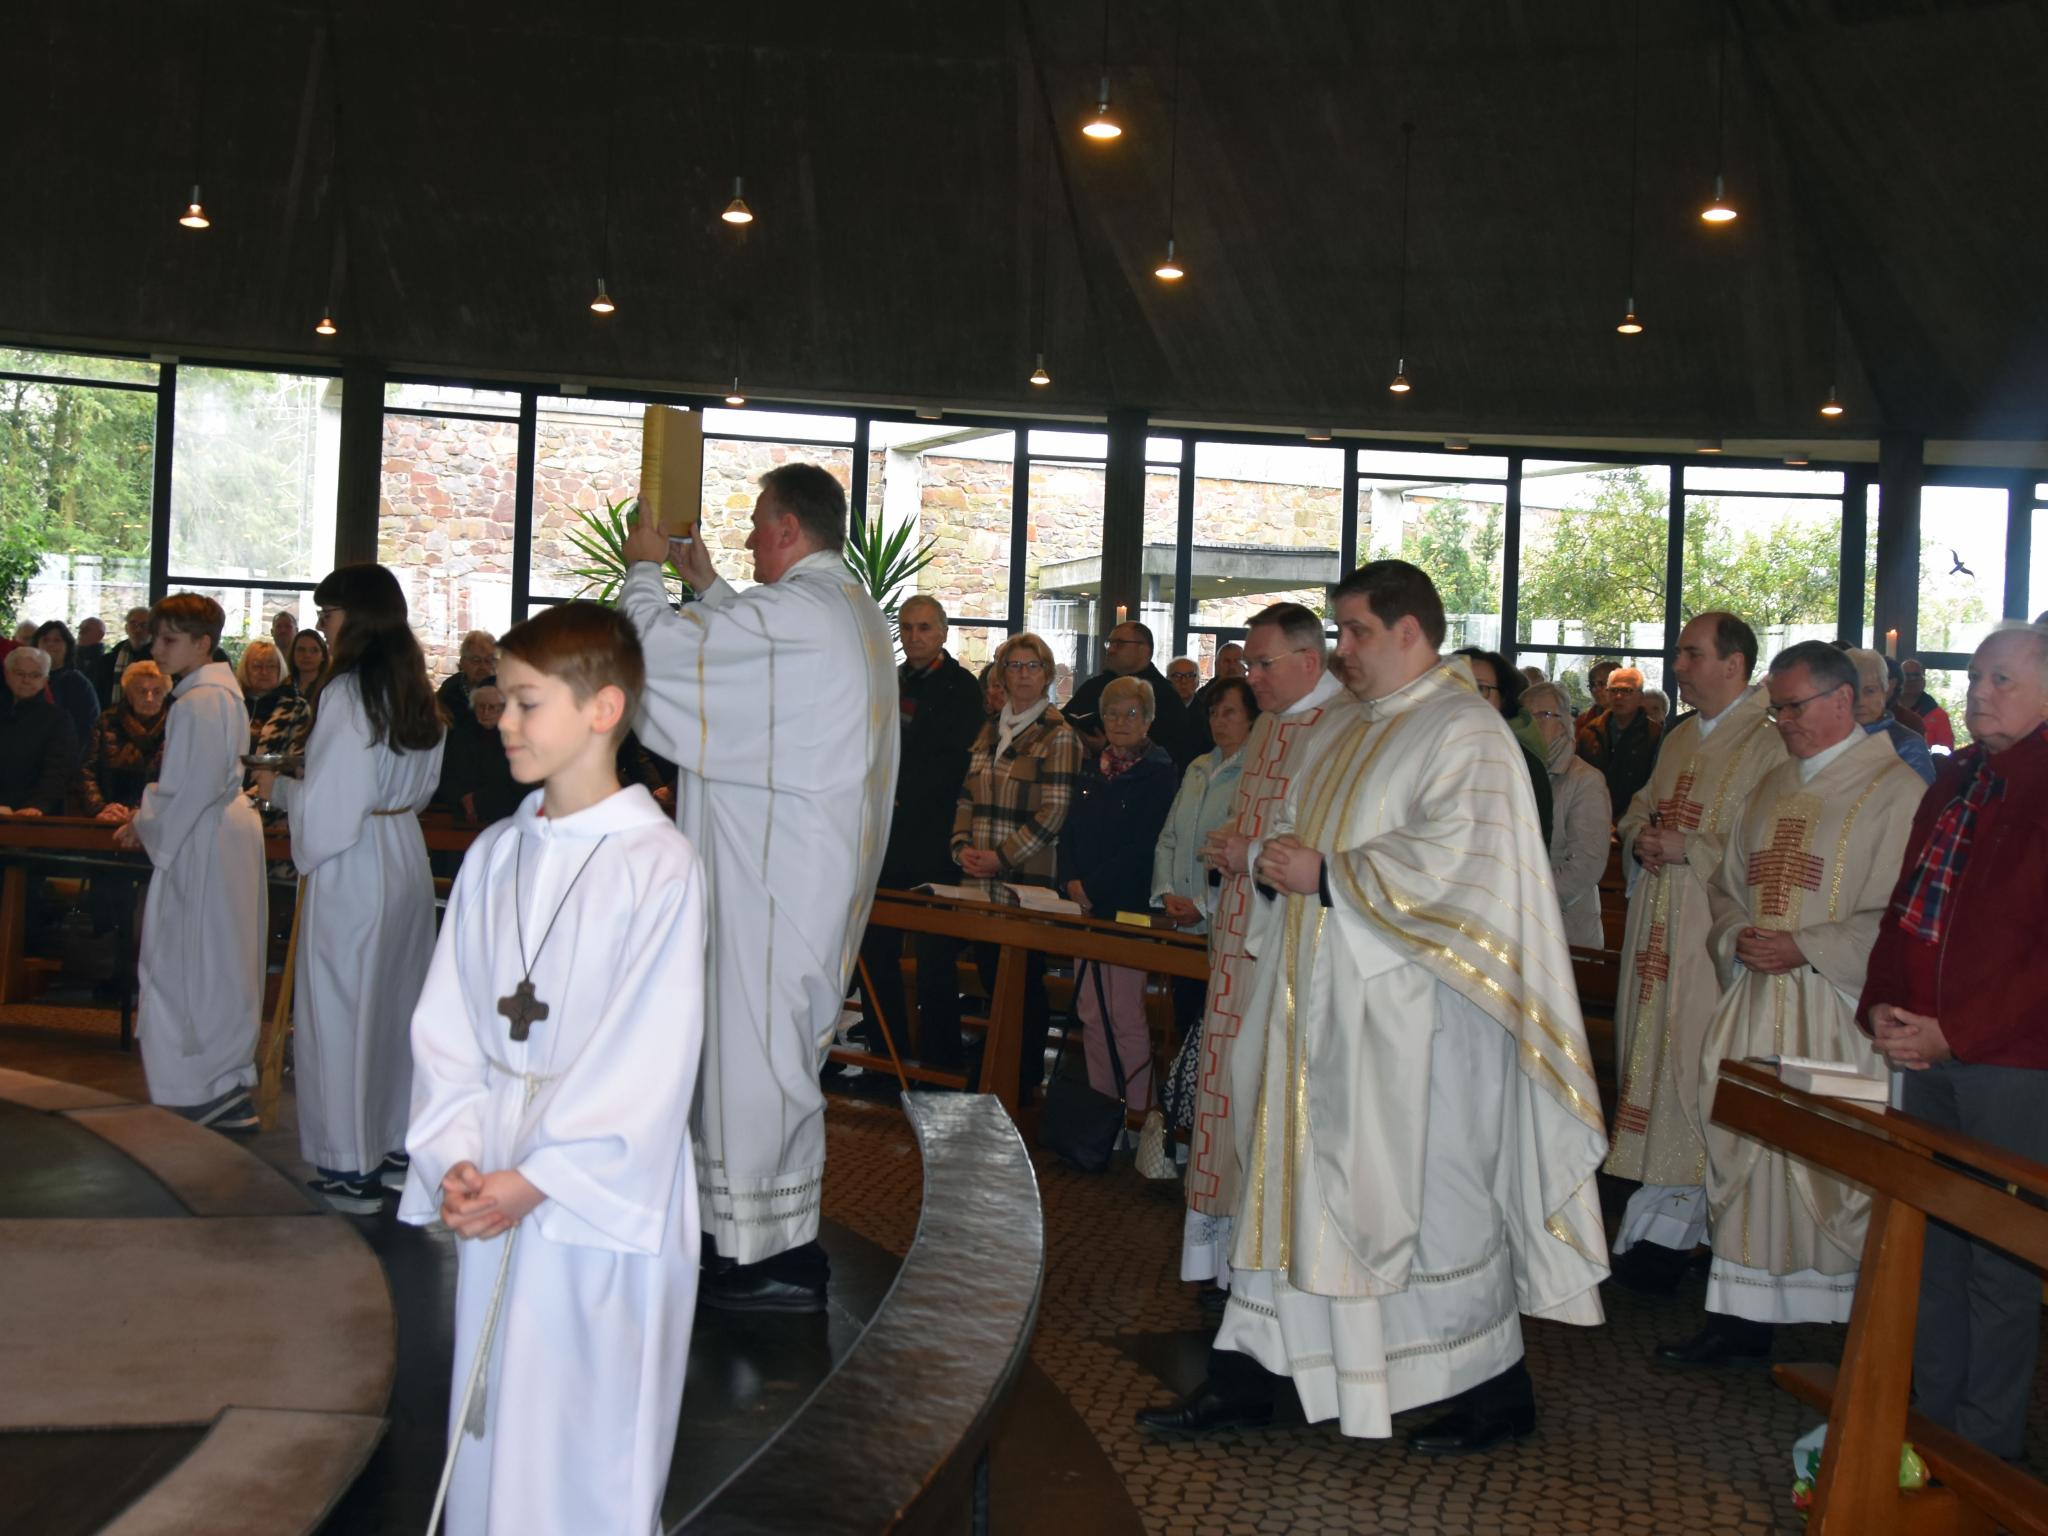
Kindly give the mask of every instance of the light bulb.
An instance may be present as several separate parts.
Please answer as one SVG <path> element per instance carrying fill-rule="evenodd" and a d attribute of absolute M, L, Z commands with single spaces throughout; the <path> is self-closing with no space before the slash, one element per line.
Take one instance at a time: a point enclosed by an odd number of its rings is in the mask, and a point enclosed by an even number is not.
<path fill-rule="evenodd" d="M 1106 142 L 1119 138 L 1123 130 L 1110 112 L 1110 95 L 1108 78 L 1106 74 L 1101 79 L 1098 97 L 1097 114 L 1084 125 L 1082 131 L 1084 135 L 1098 141 Z"/>
<path fill-rule="evenodd" d="M 609 295 L 604 279 L 600 274 L 597 280 L 597 291 L 589 306 L 592 312 L 599 315 L 608 315 L 615 312 L 616 305 Z"/>
<path fill-rule="evenodd" d="M 1166 254 L 1159 266 L 1155 268 L 1155 276 L 1163 281 L 1174 282 L 1184 277 L 1184 269 L 1177 263 L 1174 238 L 1169 237 Z"/>
<path fill-rule="evenodd" d="M 1388 386 L 1390 392 L 1398 394 L 1405 394 L 1411 391 L 1411 385 L 1405 374 L 1405 357 L 1397 361 L 1397 372 L 1393 379 Z"/>
<path fill-rule="evenodd" d="M 1730 222 L 1738 218 L 1737 210 L 1726 202 L 1723 176 L 1717 172 L 1714 181 L 1713 201 L 1699 214 L 1703 221 L 1714 224 Z"/>
<path fill-rule="evenodd" d="M 727 405 L 735 408 L 742 407 L 747 403 L 746 398 L 741 391 L 739 378 L 736 373 L 729 392 L 724 398 Z"/>
<path fill-rule="evenodd" d="M 1832 385 L 1827 398 L 1819 409 L 1821 415 L 1832 420 L 1845 414 L 1845 407 L 1839 399 L 1838 389 Z"/>
<path fill-rule="evenodd" d="M 195 183 L 192 188 L 190 201 L 185 212 L 177 221 L 181 226 L 197 230 L 210 228 L 210 220 L 204 210 L 201 195 L 201 187 Z"/>
<path fill-rule="evenodd" d="M 722 212 L 721 217 L 725 222 L 735 225 L 746 225 L 754 221 L 754 215 L 744 199 L 743 192 L 743 176 L 736 175 L 734 179 L 733 198 Z"/>
<path fill-rule="evenodd" d="M 1045 366 L 1043 352 L 1037 354 L 1035 367 L 1028 380 L 1031 385 L 1041 387 L 1049 386 L 1052 381 L 1051 377 Z"/>
<path fill-rule="evenodd" d="M 1628 301 L 1626 313 L 1623 319 L 1615 328 L 1620 335 L 1630 336 L 1641 334 L 1645 330 L 1634 308 L 1633 296 L 1631 295 Z"/>
<path fill-rule="evenodd" d="M 338 334 L 338 328 L 332 316 L 331 307 L 323 310 L 323 315 L 314 328 L 317 334 L 326 337 Z"/>
<path fill-rule="evenodd" d="M 1723 445 L 1720 439 L 1700 439 L 1695 444 L 1695 451 L 1701 454 L 1710 455 L 1717 455 L 1723 452 Z"/>

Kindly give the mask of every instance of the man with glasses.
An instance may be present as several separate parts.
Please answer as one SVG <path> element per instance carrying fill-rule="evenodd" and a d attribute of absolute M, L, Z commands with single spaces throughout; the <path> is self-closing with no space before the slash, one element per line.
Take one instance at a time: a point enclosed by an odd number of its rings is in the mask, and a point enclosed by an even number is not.
<path fill-rule="evenodd" d="M 1766 680 L 1771 712 L 1790 758 L 1765 775 L 1732 825 L 1709 897 L 1713 916 L 1707 940 L 1725 989 L 1701 1047 L 1696 1097 L 1686 1110 L 1702 1128 L 1712 1250 L 1705 1327 L 1690 1339 L 1657 1347 L 1661 1363 L 1698 1366 L 1768 1356 L 1775 1324 L 1847 1322 L 1872 1199 L 1867 1192 L 1785 1153 L 1710 1122 L 1721 1061 L 1776 1054 L 1847 1063 L 1871 1078 L 1885 1077 L 1884 1061 L 1856 1023 L 1857 1002 L 1924 786 L 1884 737 L 1861 732 L 1853 718 L 1858 676 L 1851 660 L 1828 644 L 1809 640 L 1777 654 Z"/>
<path fill-rule="evenodd" d="M 1170 662 L 1166 670 L 1167 677 L 1184 703 L 1190 703 L 1200 688 L 1202 682 L 1198 665 L 1191 657 L 1181 656 Z"/>
<path fill-rule="evenodd" d="M 1147 682 L 1155 697 L 1155 714 L 1150 738 L 1173 757 L 1177 769 L 1184 770 L 1195 754 L 1186 705 L 1167 677 L 1153 664 L 1154 640 L 1149 626 L 1131 620 L 1114 626 L 1105 644 L 1104 669 L 1080 685 L 1064 712 L 1070 717 L 1081 716 L 1085 742 L 1091 752 L 1099 752 L 1105 744 L 1098 717 L 1102 692 L 1118 676 L 1133 676 Z"/>
<path fill-rule="evenodd" d="M 1620 666 L 1609 674 L 1604 685 L 1606 711 L 1580 724 L 1577 748 L 1579 755 L 1604 775 L 1609 788 L 1612 814 L 1619 821 L 1637 791 L 1649 780 L 1662 733 L 1643 709 L 1644 678 L 1639 668 Z"/>
<path fill-rule="evenodd" d="M 1256 897 L 1250 867 L 1281 811 L 1290 787 L 1319 750 L 1336 721 L 1355 713 L 1327 665 L 1322 618 L 1301 605 L 1282 602 L 1251 619 L 1243 652 L 1259 714 L 1241 754 L 1242 771 L 1229 820 L 1207 836 L 1201 857 L 1213 883 L 1209 986 L 1199 1045 L 1197 1088 L 1185 1185 L 1187 1203 L 1181 1278 L 1229 1284 L 1232 1225 L 1242 1192 L 1230 1083 L 1231 1061 L 1256 969 L 1246 941 Z M 1193 1394 L 1173 1406 L 1141 1412 L 1139 1424 L 1166 1437 L 1186 1437 L 1271 1419 L 1274 1380 L 1246 1354 L 1212 1351 L 1209 1379 Z"/>
<path fill-rule="evenodd" d="M 1633 797 L 1618 826 L 1621 855 L 1632 877 L 1616 1007 L 1616 1054 L 1619 1097 L 1606 1173 L 1638 1182 L 1616 1234 L 1614 1278 L 1636 1290 L 1670 1291 L 1707 1229 L 1701 1171 L 1705 1153 L 1694 1111 L 1701 1045 L 1722 989 L 1707 946 L 1709 886 L 1718 870 L 1729 828 L 1763 776 L 1785 760 L 1784 748 L 1767 717 L 1768 695 L 1751 681 L 1759 650 L 1752 627 L 1731 612 L 1698 613 L 1681 631 L 1674 673 L 1687 714 L 1664 740 L 1650 782 Z"/>

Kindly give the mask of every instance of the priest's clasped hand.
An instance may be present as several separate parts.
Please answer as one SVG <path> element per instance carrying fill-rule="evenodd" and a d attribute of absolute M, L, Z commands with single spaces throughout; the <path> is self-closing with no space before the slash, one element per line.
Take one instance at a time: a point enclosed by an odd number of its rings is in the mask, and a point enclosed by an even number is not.
<path fill-rule="evenodd" d="M 1952 1059 L 1952 1052 L 1935 1017 L 1911 1012 L 1890 1004 L 1880 1004 L 1873 1007 L 1870 1014 L 1874 1044 L 1894 1069 L 1922 1071 L 1934 1063 Z"/>
<path fill-rule="evenodd" d="M 1642 829 L 1635 838 L 1633 849 L 1638 863 L 1649 873 L 1655 873 L 1665 865 L 1686 863 L 1685 832 L 1677 827 L 1650 826 Z"/>
<path fill-rule="evenodd" d="M 629 565 L 636 563 L 673 564 L 678 575 L 696 592 L 702 593 L 717 579 L 708 548 L 700 532 L 697 537 L 670 539 L 654 522 L 637 515 L 622 546 L 622 556 Z"/>
<path fill-rule="evenodd" d="M 1267 840 L 1263 845 L 1253 872 L 1259 880 L 1276 889 L 1296 894 L 1311 895 L 1319 892 L 1323 862 L 1321 853 L 1307 847 L 1289 833 Z"/>
<path fill-rule="evenodd" d="M 1248 872 L 1247 861 L 1251 839 L 1243 834 L 1215 829 L 1206 835 L 1199 856 L 1200 862 L 1209 868 L 1219 870 L 1227 874 L 1240 875 Z"/>
<path fill-rule="evenodd" d="M 1792 936 L 1785 931 L 1745 927 L 1737 935 L 1734 957 L 1748 969 L 1763 974 L 1781 974 L 1797 970 L 1809 962 Z"/>
<path fill-rule="evenodd" d="M 460 1238 L 489 1239 L 509 1230 L 541 1203 L 545 1194 L 514 1169 L 483 1174 L 472 1161 L 464 1160 L 450 1169 L 442 1181 L 441 1220 Z"/>

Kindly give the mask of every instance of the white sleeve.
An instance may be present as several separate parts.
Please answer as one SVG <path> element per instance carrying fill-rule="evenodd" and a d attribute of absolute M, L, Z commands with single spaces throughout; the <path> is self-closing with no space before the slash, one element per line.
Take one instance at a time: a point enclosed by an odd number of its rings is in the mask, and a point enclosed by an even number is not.
<path fill-rule="evenodd" d="M 519 1171 L 547 1196 L 532 1218 L 550 1242 L 653 1255 L 664 1247 L 668 1201 L 685 1157 L 703 1027 L 706 936 L 703 881 L 693 852 L 686 870 L 642 894 L 627 923 L 620 970 L 606 979 L 604 1010 L 547 1102 Z"/>
<path fill-rule="evenodd" d="M 164 755 L 158 779 L 146 787 L 133 822 L 137 836 L 157 869 L 170 865 L 206 812 L 220 801 L 218 787 L 226 781 L 226 773 L 219 761 L 220 741 L 217 700 L 226 697 L 211 687 L 197 690 L 171 712 L 166 725 Z"/>
<path fill-rule="evenodd" d="M 438 1219 L 441 1202 L 440 1185 L 448 1170 L 464 1160 L 475 1162 L 483 1155 L 481 1110 L 489 1095 L 488 1070 L 476 1042 L 460 961 L 460 940 L 467 923 L 471 889 L 489 863 L 489 847 L 481 839 L 466 857 L 452 889 L 427 976 L 411 1020 L 410 1032 L 413 1066 L 410 1120 L 404 1144 L 412 1162 L 399 1208 L 399 1220 L 421 1226 Z"/>
<path fill-rule="evenodd" d="M 355 687 L 334 685 L 324 691 L 318 718 L 307 741 L 303 779 L 296 782 L 282 777 L 275 782 L 288 813 L 294 862 L 301 874 L 307 874 L 360 842 L 373 809 L 379 778 L 376 750 Z"/>

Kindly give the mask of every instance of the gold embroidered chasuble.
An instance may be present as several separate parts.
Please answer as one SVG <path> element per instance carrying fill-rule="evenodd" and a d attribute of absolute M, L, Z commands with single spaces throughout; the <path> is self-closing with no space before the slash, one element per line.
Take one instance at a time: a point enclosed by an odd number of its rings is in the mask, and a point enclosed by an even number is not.
<path fill-rule="evenodd" d="M 1607 1271 L 1607 1252 L 1592 1177 L 1607 1147 L 1553 881 L 1522 754 L 1499 715 L 1480 699 L 1460 658 L 1346 717 L 1289 793 L 1285 828 L 1324 855 L 1330 908 L 1313 895 L 1262 900 L 1252 939 L 1261 956 L 1247 1016 L 1260 1023 L 1259 1050 L 1240 1049 L 1232 1060 L 1237 1139 L 1248 1182 L 1235 1234 L 1234 1269 L 1282 1271 L 1288 1287 L 1328 1297 L 1390 1296 L 1409 1287 L 1419 1233 L 1429 1221 L 1500 1227 L 1465 1238 L 1512 1268 L 1512 1308 L 1585 1324 L 1601 1321 L 1596 1287 Z M 1497 1160 L 1475 1174 L 1493 1214 L 1429 1205 L 1424 1153 L 1438 1028 L 1453 1026 L 1502 1043 L 1489 1088 L 1472 1088 L 1469 1115 L 1500 1128 Z"/>
<path fill-rule="evenodd" d="M 1703 1042 L 1697 1093 L 1685 1110 L 1707 1149 L 1706 1181 L 1715 1258 L 1772 1275 L 1852 1275 L 1859 1263 L 1870 1202 L 1868 1194 L 1762 1144 L 1708 1123 L 1721 1060 L 1779 1053 L 1850 1062 L 1877 1077 L 1886 1067 L 1854 1020 L 1866 965 L 1902 863 L 1912 820 L 1925 787 L 1881 733 L 1859 739 L 1806 783 L 1790 758 L 1762 779 L 1731 831 L 1711 895 L 1713 918 L 1709 942 L 1726 988 Z M 1733 955 L 1739 932 L 1749 926 L 1792 934 L 1810 965 L 1769 976 L 1742 968 Z"/>
<path fill-rule="evenodd" d="M 1616 1009 L 1618 1103 L 1606 1173 L 1652 1185 L 1695 1186 L 1703 1181 L 1705 1152 L 1689 1110 L 1698 1093 L 1699 1048 L 1722 990 L 1707 944 L 1711 918 L 1708 892 L 1719 870 L 1729 830 L 1763 775 L 1788 760 L 1777 732 L 1766 716 L 1767 694 L 1755 685 L 1720 716 L 1712 732 L 1703 737 L 1697 715 L 1667 732 L 1650 782 L 1634 797 L 1617 828 L 1624 867 L 1632 867 L 1636 837 L 1654 823 L 1686 832 L 1686 862 L 1640 873 L 1630 896 Z"/>
<path fill-rule="evenodd" d="M 1249 874 L 1225 875 L 1217 889 L 1209 945 L 1210 976 L 1202 1032 L 1197 1091 L 1185 1184 L 1189 1207 L 1205 1216 L 1232 1216 L 1237 1211 L 1242 1180 L 1231 1122 L 1230 1060 L 1246 1025 L 1245 1013 L 1256 963 L 1247 946 L 1248 925 L 1258 897 Z M 1290 710 L 1266 712 L 1255 723 L 1245 748 L 1232 817 L 1221 830 L 1259 839 L 1271 836 L 1293 781 L 1326 737 L 1332 717 L 1351 713 L 1357 707 L 1327 671 L 1308 695 Z"/>

